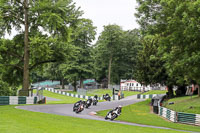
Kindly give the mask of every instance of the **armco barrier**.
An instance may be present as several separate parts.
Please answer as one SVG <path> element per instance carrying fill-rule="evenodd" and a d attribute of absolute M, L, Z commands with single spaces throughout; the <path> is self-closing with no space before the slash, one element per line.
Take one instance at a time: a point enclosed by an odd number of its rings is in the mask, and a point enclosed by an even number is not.
<path fill-rule="evenodd" d="M 76 94 L 65 92 L 63 92 L 59 90 L 57 90 L 53 88 L 45 88 L 45 90 L 55 93 L 59 94 L 73 97 L 86 99 L 93 98 L 95 97 L 93 96 L 88 96 Z M 98 97 L 98 100 L 103 100 L 103 97 Z"/>
<path fill-rule="evenodd" d="M 159 115 L 173 122 L 176 122 L 186 124 L 195 125 L 200 126 L 200 114 L 185 113 L 181 112 L 176 112 L 172 110 L 168 109 L 164 107 L 159 106 Z"/>
<path fill-rule="evenodd" d="M 177 112 L 177 121 L 181 123 L 190 124 L 195 125 L 196 119 L 196 114 L 191 114 L 187 113 Z"/>
<path fill-rule="evenodd" d="M 158 114 L 163 117 L 169 120 L 169 121 L 181 123 L 186 124 L 188 124 L 200 126 L 200 114 L 193 114 L 189 113 L 177 112 L 174 111 L 161 106 L 159 106 L 158 109 L 159 109 L 158 112 L 159 110 Z M 153 97 L 158 95 L 159 94 L 154 94 L 144 95 L 138 94 L 137 97 L 137 99 L 144 99 L 153 98 Z"/>
<path fill-rule="evenodd" d="M 154 98 L 152 97 L 159 95 L 157 94 L 151 94 L 145 95 L 137 94 L 137 99 L 145 99 Z"/>
<path fill-rule="evenodd" d="M 0 96 L 0 105 L 10 105 L 25 104 L 36 104 L 37 102 L 37 97 L 32 97 L 18 96 Z"/>
<path fill-rule="evenodd" d="M 177 122 L 176 117 L 176 112 L 172 110 L 168 109 L 164 107 L 159 106 L 159 115 L 173 122 Z"/>

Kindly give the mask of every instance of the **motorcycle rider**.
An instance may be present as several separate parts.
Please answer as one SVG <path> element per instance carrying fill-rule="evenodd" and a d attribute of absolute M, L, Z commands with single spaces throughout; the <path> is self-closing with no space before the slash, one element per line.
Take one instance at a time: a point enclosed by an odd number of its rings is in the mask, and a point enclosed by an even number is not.
<path fill-rule="evenodd" d="M 106 101 L 110 101 L 111 98 L 107 92 L 105 96 L 104 94 L 103 97 Z"/>
<path fill-rule="evenodd" d="M 98 101 L 98 96 L 96 94 L 93 99 L 93 105 L 97 105 Z"/>
<path fill-rule="evenodd" d="M 90 98 L 86 101 L 85 106 L 86 108 L 90 107 L 92 103 L 92 99 Z"/>
<path fill-rule="evenodd" d="M 108 112 L 105 118 L 106 119 L 114 120 L 116 118 L 120 115 L 121 115 L 122 107 L 120 104 L 119 106 Z M 115 116 L 115 117 L 112 116 L 116 115 Z"/>
<path fill-rule="evenodd" d="M 83 104 L 83 102 L 84 101 L 80 100 L 74 104 L 73 111 L 75 111 L 75 107 L 76 108 Z"/>

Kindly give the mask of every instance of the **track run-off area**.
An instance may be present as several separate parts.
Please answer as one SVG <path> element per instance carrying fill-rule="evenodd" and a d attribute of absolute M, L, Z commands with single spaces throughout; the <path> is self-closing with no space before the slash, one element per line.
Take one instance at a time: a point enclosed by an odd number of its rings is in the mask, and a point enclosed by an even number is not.
<path fill-rule="evenodd" d="M 98 116 L 96 116 L 96 112 L 104 110 L 112 109 L 120 105 L 122 106 L 126 106 L 132 104 L 143 101 L 142 99 L 137 99 L 137 96 L 135 95 L 131 96 L 129 96 L 123 99 L 114 101 L 99 102 L 97 105 L 98 106 L 91 106 L 87 109 L 85 108 L 82 112 L 77 114 L 72 110 L 74 105 L 75 104 L 61 104 L 43 105 L 34 105 L 20 106 L 16 106 L 17 109 L 21 109 L 36 112 L 41 112 L 46 113 L 59 115 L 66 116 L 76 117 L 86 119 L 90 119 L 94 120 L 105 121 L 110 122 L 123 124 L 135 126 L 146 127 L 161 129 L 166 129 L 180 131 L 195 133 L 200 133 L 200 132 L 189 131 L 174 129 L 165 127 L 161 127 L 148 125 L 139 124 L 121 121 L 115 120 L 114 121 L 106 120 L 102 117 Z M 123 107 L 122 109 L 122 114 L 123 112 Z"/>

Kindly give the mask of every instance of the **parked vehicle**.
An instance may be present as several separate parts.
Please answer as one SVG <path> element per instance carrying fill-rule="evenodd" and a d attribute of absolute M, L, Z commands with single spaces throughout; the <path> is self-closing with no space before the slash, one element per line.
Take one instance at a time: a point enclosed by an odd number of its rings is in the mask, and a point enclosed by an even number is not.
<path fill-rule="evenodd" d="M 108 119 L 112 120 L 111 121 L 115 119 L 120 115 L 121 115 L 121 111 L 122 107 L 120 104 L 119 106 L 112 110 L 108 112 L 105 118 L 106 120 Z"/>
<path fill-rule="evenodd" d="M 111 101 L 111 96 L 110 98 L 109 94 L 105 94 L 107 95 L 103 95 L 103 99 L 105 99 L 107 101 Z"/>

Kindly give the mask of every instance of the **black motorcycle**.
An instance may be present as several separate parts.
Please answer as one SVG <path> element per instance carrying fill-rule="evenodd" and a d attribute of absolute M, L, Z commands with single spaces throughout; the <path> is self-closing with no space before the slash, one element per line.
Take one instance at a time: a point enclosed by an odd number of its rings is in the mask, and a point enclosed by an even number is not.
<path fill-rule="evenodd" d="M 107 95 L 103 95 L 103 99 L 105 99 L 107 101 L 111 101 L 111 96 L 110 98 L 109 94 L 105 94 Z"/>
<path fill-rule="evenodd" d="M 118 107 L 108 112 L 105 118 L 106 120 L 109 119 L 112 121 L 113 120 L 117 118 L 121 113 L 121 107 Z"/>
<path fill-rule="evenodd" d="M 98 101 L 98 96 L 96 94 L 93 99 L 93 105 L 97 105 Z"/>
<path fill-rule="evenodd" d="M 84 109 L 84 104 L 82 102 L 78 102 L 74 104 L 73 111 L 77 113 L 79 113 L 83 111 Z"/>
<path fill-rule="evenodd" d="M 85 103 L 85 107 L 88 108 L 90 107 L 92 103 L 92 99 L 90 97 Z"/>

